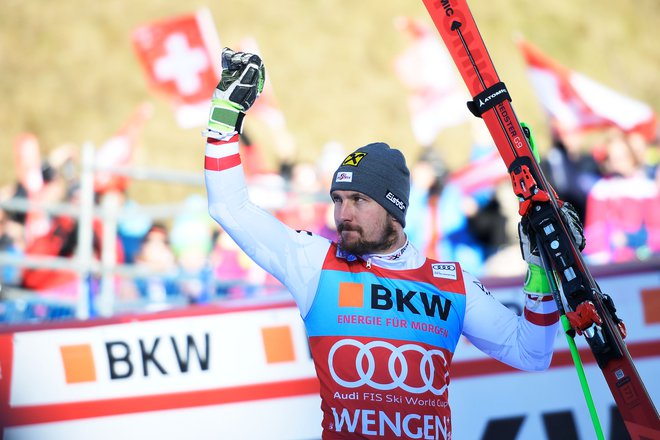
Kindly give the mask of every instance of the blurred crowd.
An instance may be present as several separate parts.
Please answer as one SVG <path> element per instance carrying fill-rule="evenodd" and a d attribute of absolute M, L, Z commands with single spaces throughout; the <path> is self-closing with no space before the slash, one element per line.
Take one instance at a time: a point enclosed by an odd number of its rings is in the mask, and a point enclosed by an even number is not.
<path fill-rule="evenodd" d="M 253 263 L 208 215 L 205 194 L 191 194 L 170 219 L 153 219 L 143 212 L 123 185 L 95 187 L 95 205 L 100 206 L 108 196 L 118 199 L 116 235 L 111 243 L 104 242 L 104 220 L 97 210 L 93 222 L 93 258 L 100 261 L 105 246 L 111 246 L 117 264 L 136 268 L 133 275 L 113 278 L 118 301 L 164 302 L 175 299 L 190 303 L 201 303 L 224 297 L 236 298 L 266 295 L 283 290 L 279 282 Z M 542 166 L 560 198 L 573 204 L 584 222 L 587 246 L 583 252 L 588 262 L 599 264 L 643 260 L 660 253 L 660 182 L 658 145 L 649 144 L 642 137 L 613 129 L 602 131 L 593 145 L 587 145 L 585 135 L 558 136 L 542 156 Z M 475 131 L 469 165 L 460 170 L 449 170 L 439 150 L 425 146 L 410 162 L 412 186 L 406 231 L 410 240 L 431 258 L 461 262 L 465 269 L 479 276 L 521 275 L 525 269 L 517 245 L 517 206 L 506 171 L 488 137 Z M 324 147 L 316 163 L 283 160 L 273 168 L 264 167 L 259 150 L 245 135 L 241 141 L 252 199 L 294 228 L 337 239 L 328 191 L 334 167 L 348 153 L 341 144 L 330 142 Z M 78 220 L 68 212 L 52 214 L 36 208 L 24 212 L 6 207 L 0 211 L 0 252 L 19 257 L 51 256 L 73 258 L 78 250 Z M 24 200 L 43 206 L 77 206 L 80 198 L 78 151 L 67 144 L 54 150 L 40 163 L 37 190 L 25 179 L 0 189 L 0 202 Z M 78 291 L 79 271 L 3 264 L 0 273 L 2 289 L 21 288 L 48 297 L 74 300 Z M 478 171 L 500 165 L 497 173 L 468 178 L 471 167 Z M 93 293 L 98 284 L 98 273 L 89 279 Z"/>
<path fill-rule="evenodd" d="M 81 282 L 81 268 L 31 264 L 40 257 L 59 257 L 66 261 L 91 252 L 91 262 L 113 263 L 123 269 L 112 276 L 112 289 L 118 303 L 202 303 L 221 298 L 245 298 L 282 292 L 282 284 L 253 263 L 208 215 L 205 193 L 193 193 L 167 216 L 155 216 L 130 197 L 130 177 L 96 169 L 94 177 L 94 215 L 91 222 L 92 246 L 81 253 L 77 208 L 81 202 L 81 147 L 67 144 L 50 149 L 44 158 L 35 134 L 18 134 L 14 146 L 17 181 L 0 188 L 0 317 L 2 322 L 2 301 L 16 292 L 74 302 L 84 281 L 94 299 L 103 287 L 99 265 Z M 398 146 L 409 152 L 407 159 L 412 181 L 406 231 L 411 242 L 428 256 L 441 261 L 460 261 L 464 269 L 479 277 L 523 275 L 526 267 L 520 255 L 517 233 L 518 207 L 506 169 L 483 122 L 457 110 L 469 99 L 455 74 L 455 68 L 438 39 L 420 20 L 401 17 L 394 24 L 412 44 L 395 60 L 393 68 L 407 94 L 414 146 Z M 644 260 L 660 253 L 660 154 L 654 114 L 649 111 L 647 132 L 625 129 L 611 120 L 594 130 L 569 129 L 556 123 L 556 115 L 550 118 L 551 144 L 540 145 L 542 169 L 561 199 L 574 205 L 584 225 L 587 244 L 583 254 L 589 264 L 606 264 Z M 348 152 L 358 146 L 327 142 L 314 162 L 297 161 L 295 139 L 286 126 L 286 120 L 268 81 L 262 95 L 250 111 L 250 121 L 259 121 L 271 144 L 263 148 L 249 136 L 251 123 L 241 137 L 241 155 L 253 201 L 294 228 L 337 239 L 329 193 L 332 174 Z M 95 152 L 100 163 L 128 168 L 142 128 L 151 115 L 150 104 L 140 104 L 122 127 Z M 449 126 L 471 123 L 468 164 L 451 170 L 443 153 L 448 147 L 438 143 L 438 134 Z M 117 221 L 109 222 L 99 207 L 109 205 Z M 597 119 L 597 114 L 588 114 L 587 123 Z M 253 40 L 244 50 L 256 51 Z M 269 165 L 265 156 L 276 156 Z"/>

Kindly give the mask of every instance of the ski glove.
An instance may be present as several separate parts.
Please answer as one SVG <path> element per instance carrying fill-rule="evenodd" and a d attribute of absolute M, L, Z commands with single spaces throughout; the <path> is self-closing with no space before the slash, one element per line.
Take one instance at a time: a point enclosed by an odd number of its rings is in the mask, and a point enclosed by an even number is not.
<path fill-rule="evenodd" d="M 222 139 L 227 133 L 241 132 L 244 114 L 253 104 L 262 91 L 265 81 L 265 67 L 260 57 L 255 54 L 234 51 L 228 48 L 224 48 L 221 55 L 222 65 L 222 76 L 212 96 L 208 127 L 202 134 L 210 138 Z"/>
<path fill-rule="evenodd" d="M 579 215 L 573 206 L 569 202 L 564 202 L 560 208 L 560 213 L 562 214 L 564 222 L 567 226 L 572 235 L 573 241 L 581 252 L 586 247 L 586 240 L 584 235 L 583 226 L 580 220 Z"/>
<path fill-rule="evenodd" d="M 518 230 L 522 257 L 528 264 L 542 267 L 542 263 L 536 241 L 535 235 L 527 218 L 524 217 L 518 225 Z M 570 203 L 560 201 L 560 212 L 566 225 L 572 236 L 573 241 L 581 252 L 584 248 L 586 243 L 581 222 L 578 214 Z"/>
<path fill-rule="evenodd" d="M 535 235 L 527 218 L 523 217 L 521 221 L 518 225 L 518 230 L 522 257 L 529 264 L 528 273 L 525 285 L 525 291 L 532 291 L 540 293 L 549 291 L 549 287 L 537 244 Z M 559 201 L 560 211 L 563 218 L 564 222 L 571 234 L 574 242 L 579 250 L 582 251 L 586 244 L 582 226 L 578 214 L 570 203 Z"/>

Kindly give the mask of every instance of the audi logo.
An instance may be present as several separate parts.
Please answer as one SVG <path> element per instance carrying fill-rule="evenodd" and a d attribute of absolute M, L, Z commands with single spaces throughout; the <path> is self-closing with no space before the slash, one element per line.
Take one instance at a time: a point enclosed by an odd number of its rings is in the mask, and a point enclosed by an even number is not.
<path fill-rule="evenodd" d="M 440 388 L 435 388 L 433 384 L 436 371 L 433 362 L 435 355 L 442 361 L 442 365 L 447 366 L 447 362 L 444 353 L 437 349 L 427 350 L 415 344 L 405 344 L 398 347 L 385 341 L 374 341 L 363 343 L 354 339 L 342 339 L 334 344 L 328 353 L 328 362 L 330 374 L 337 384 L 347 388 L 355 388 L 367 385 L 375 389 L 385 391 L 399 388 L 410 393 L 419 394 L 429 391 L 438 396 L 445 393 L 449 374 L 446 367 L 441 383 L 445 384 Z M 346 380 L 338 375 L 335 368 L 335 356 L 338 350 L 346 346 L 352 346 L 358 349 L 355 359 L 355 369 L 360 379 L 352 381 Z M 383 383 L 374 380 L 374 373 L 376 369 L 376 362 L 372 351 L 375 347 L 391 351 L 387 366 L 391 381 Z M 406 352 L 416 352 L 421 354 L 422 358 L 419 364 L 419 375 L 424 383 L 420 386 L 413 386 L 406 383 L 409 370 L 408 361 L 405 355 Z M 342 356 L 341 361 L 345 362 L 347 356 Z M 363 364 L 366 358 L 366 372 Z M 397 363 L 400 368 L 397 372 Z"/>

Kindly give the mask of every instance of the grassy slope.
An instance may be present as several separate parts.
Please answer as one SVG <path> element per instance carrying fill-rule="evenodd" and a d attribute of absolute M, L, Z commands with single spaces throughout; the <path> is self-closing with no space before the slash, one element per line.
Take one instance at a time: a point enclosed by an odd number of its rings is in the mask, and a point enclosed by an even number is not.
<path fill-rule="evenodd" d="M 208 6 L 215 20 L 223 45 L 234 45 L 246 34 L 258 38 L 276 94 L 298 143 L 300 159 L 312 160 L 326 141 L 336 140 L 351 148 L 380 138 L 415 154 L 403 90 L 393 74 L 392 62 L 406 43 L 391 22 L 397 14 L 428 18 L 421 1 L 275 0 L 268 2 L 254 0 L 201 2 L 107 0 L 99 3 L 80 0 L 46 1 L 0 0 L 0 97 L 0 185 L 14 179 L 12 141 L 19 132 L 30 131 L 38 134 L 45 152 L 64 142 L 80 143 L 86 140 L 99 144 L 118 128 L 137 103 L 147 99 L 156 103 L 155 114 L 146 129 L 136 159 L 136 164 L 190 171 L 199 170 L 203 144 L 198 129 L 184 130 L 177 127 L 168 104 L 150 93 L 131 47 L 130 32 L 140 24 Z M 474 0 L 470 4 L 500 74 L 510 88 L 519 117 L 535 126 L 540 144 L 544 144 L 546 134 L 541 111 L 527 79 L 522 60 L 511 39 L 519 32 L 555 59 L 615 89 L 646 102 L 660 112 L 660 91 L 656 79 L 660 66 L 659 33 L 660 11 L 653 0 L 553 1 L 511 0 L 492 2 Z M 460 127 L 441 133 L 437 143 L 452 166 L 465 160 L 468 128 Z M 131 196 L 144 201 L 165 201 L 182 195 L 191 188 L 166 188 L 153 184 L 135 183 Z"/>

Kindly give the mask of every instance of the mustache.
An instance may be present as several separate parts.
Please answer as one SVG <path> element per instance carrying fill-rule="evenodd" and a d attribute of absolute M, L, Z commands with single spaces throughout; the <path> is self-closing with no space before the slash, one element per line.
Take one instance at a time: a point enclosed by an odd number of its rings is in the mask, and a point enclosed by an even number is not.
<path fill-rule="evenodd" d="M 338 232 L 340 233 L 346 231 L 352 231 L 361 232 L 362 228 L 361 227 L 345 223 L 340 223 L 337 227 Z"/>

